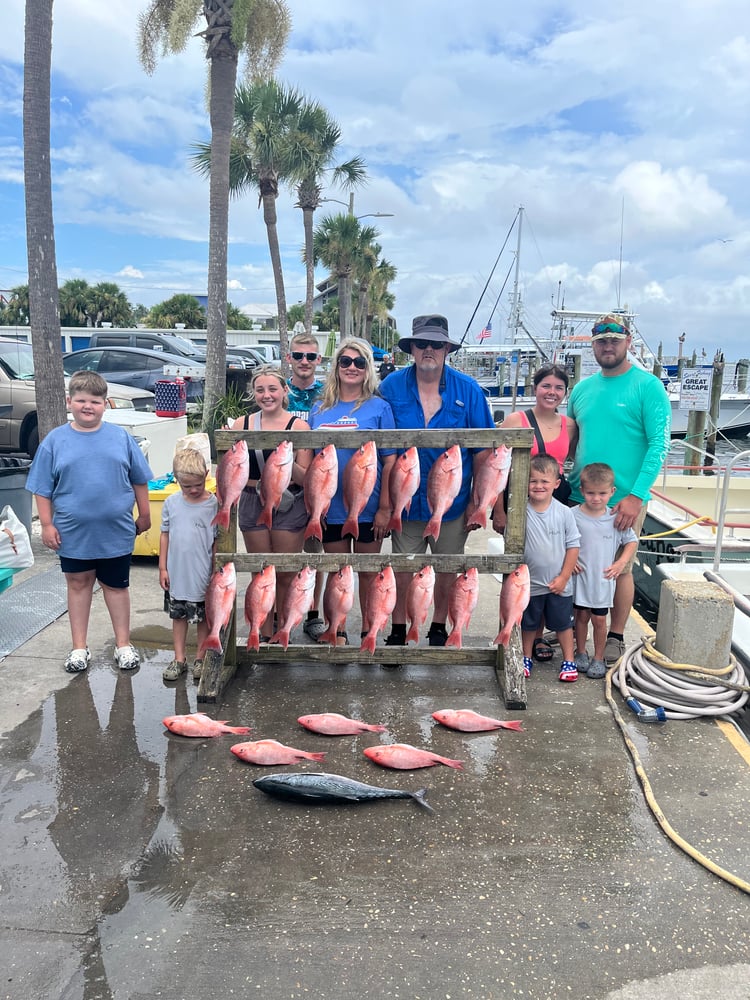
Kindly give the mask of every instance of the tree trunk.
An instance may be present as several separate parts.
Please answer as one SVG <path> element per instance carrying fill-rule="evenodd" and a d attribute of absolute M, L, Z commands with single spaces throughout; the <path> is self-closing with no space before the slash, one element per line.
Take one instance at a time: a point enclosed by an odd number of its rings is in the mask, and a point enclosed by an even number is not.
<path fill-rule="evenodd" d="M 345 272 L 337 275 L 339 306 L 339 322 L 341 339 L 347 338 L 352 336 L 353 332 L 351 290 L 351 272 Z"/>
<path fill-rule="evenodd" d="M 50 96 L 53 0 L 27 0 L 25 21 L 24 84 L 23 107 L 24 168 L 30 326 L 35 373 L 39 438 L 67 420 L 63 372 L 51 184 L 50 143 Z"/>
<path fill-rule="evenodd" d="M 266 229 L 275 287 L 278 316 L 278 324 L 282 365 L 285 371 L 287 366 L 286 358 L 289 350 L 287 322 L 287 309 L 282 265 L 277 226 L 276 199 L 278 189 L 274 186 L 275 190 L 262 190 L 263 213 Z"/>
<path fill-rule="evenodd" d="M 314 294 L 315 296 L 313 249 L 313 233 L 314 211 L 308 208 L 303 208 L 303 217 L 305 258 L 306 278 L 306 294 L 304 308 L 304 320 L 305 332 L 309 334 L 312 332 Z"/>
<path fill-rule="evenodd" d="M 234 110 L 234 96 L 237 72 L 238 54 L 235 46 L 229 40 L 213 49 L 210 59 L 210 90 L 211 158 L 209 204 L 209 233 L 206 330 L 206 377 L 203 414 L 203 430 L 211 430 L 211 414 L 216 404 L 226 393 L 227 255 L 228 238 L 230 144 Z"/>

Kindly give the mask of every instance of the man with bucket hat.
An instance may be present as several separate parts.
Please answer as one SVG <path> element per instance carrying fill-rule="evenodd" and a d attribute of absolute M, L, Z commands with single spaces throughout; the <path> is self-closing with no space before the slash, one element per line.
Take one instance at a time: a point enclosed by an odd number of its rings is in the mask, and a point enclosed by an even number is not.
<path fill-rule="evenodd" d="M 447 319 L 443 315 L 431 314 L 414 317 L 411 336 L 399 340 L 399 349 L 413 357 L 414 363 L 391 374 L 381 383 L 380 393 L 392 406 L 396 428 L 420 429 L 467 428 L 493 428 L 494 424 L 488 403 L 480 386 L 473 378 L 446 364 L 448 354 L 458 350 L 460 344 L 450 338 Z M 445 449 L 437 448 L 419 448 L 421 478 L 419 488 L 412 500 L 409 512 L 403 515 L 403 531 L 393 533 L 392 548 L 395 553 L 426 553 L 428 545 L 433 553 L 458 554 L 463 552 L 468 532 L 464 516 L 470 498 L 474 459 L 478 453 L 462 448 L 463 474 L 461 489 L 442 522 L 438 539 L 422 537 L 431 513 L 427 498 L 427 485 L 429 470 Z M 430 646 L 444 646 L 447 636 L 446 626 L 449 597 L 456 574 L 442 573 L 436 576 L 433 618 L 428 634 Z M 397 574 L 397 599 L 392 618 L 392 632 L 385 642 L 389 645 L 404 645 L 406 632 L 406 592 L 410 574 Z"/>
<path fill-rule="evenodd" d="M 573 467 L 569 476 L 572 489 L 571 502 L 580 503 L 583 498 L 580 488 L 580 472 L 588 463 L 605 462 L 614 469 L 616 490 L 610 503 L 616 513 L 615 526 L 619 531 L 632 528 L 639 537 L 644 520 L 651 487 L 658 476 L 670 445 L 671 421 L 671 406 L 661 379 L 631 362 L 629 354 L 632 343 L 632 335 L 627 317 L 616 313 L 600 316 L 592 327 L 592 350 L 601 371 L 582 380 L 572 389 L 566 413 L 577 422 L 579 435 Z M 604 658 L 607 663 L 616 662 L 624 652 L 624 628 L 633 605 L 634 589 L 632 570 L 635 554 L 617 580 Z"/>

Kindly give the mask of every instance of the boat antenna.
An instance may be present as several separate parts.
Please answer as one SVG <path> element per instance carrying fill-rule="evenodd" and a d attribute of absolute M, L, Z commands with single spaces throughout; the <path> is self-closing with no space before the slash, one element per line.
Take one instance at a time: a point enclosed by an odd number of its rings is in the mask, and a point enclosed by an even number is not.
<path fill-rule="evenodd" d="M 622 277 L 623 245 L 624 215 L 624 197 L 623 195 L 621 210 L 621 229 L 620 236 L 619 259 L 618 288 L 617 286 L 617 307 L 620 308 L 621 295 Z"/>
<path fill-rule="evenodd" d="M 517 244 L 515 259 L 515 268 L 513 298 L 513 308 L 512 312 L 513 316 L 513 329 L 516 335 L 520 324 L 520 305 L 518 285 L 519 281 L 520 257 L 522 228 L 523 210 L 523 206 L 520 206 L 518 212 L 518 221 Z"/>
<path fill-rule="evenodd" d="M 467 337 L 473 321 L 476 315 L 482 300 L 488 288 L 501 257 L 507 244 L 516 222 L 522 210 L 520 207 L 509 229 L 502 246 L 479 298 L 462 337 L 460 343 L 462 346 Z"/>

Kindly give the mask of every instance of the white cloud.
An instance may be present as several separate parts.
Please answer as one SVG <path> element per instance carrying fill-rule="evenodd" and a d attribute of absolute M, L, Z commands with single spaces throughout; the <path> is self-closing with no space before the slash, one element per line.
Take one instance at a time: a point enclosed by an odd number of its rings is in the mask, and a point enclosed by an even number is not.
<path fill-rule="evenodd" d="M 118 277 L 123 277 L 137 279 L 144 279 L 144 273 L 131 265 L 127 265 L 117 272 Z"/>

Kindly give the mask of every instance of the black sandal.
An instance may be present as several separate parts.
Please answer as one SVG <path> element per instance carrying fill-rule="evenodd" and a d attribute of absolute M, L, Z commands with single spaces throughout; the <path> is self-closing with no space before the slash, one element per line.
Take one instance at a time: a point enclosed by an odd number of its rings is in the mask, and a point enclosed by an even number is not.
<path fill-rule="evenodd" d="M 551 660 L 554 656 L 554 652 L 551 645 L 545 639 L 535 639 L 532 648 L 532 655 L 534 659 L 540 662 L 546 662 Z"/>
<path fill-rule="evenodd" d="M 338 646 L 340 645 L 347 646 L 349 645 L 349 641 L 347 632 L 339 629 L 336 633 L 336 645 Z M 344 639 L 344 643 L 339 643 L 338 640 L 342 638 Z"/>

